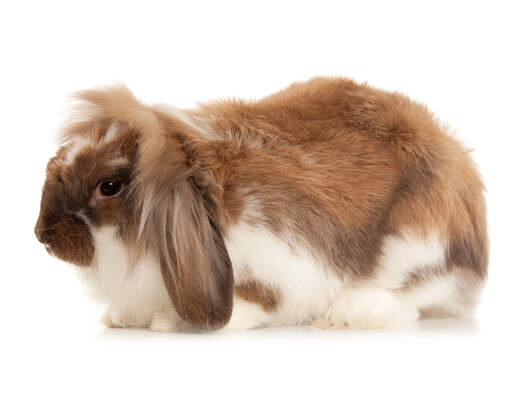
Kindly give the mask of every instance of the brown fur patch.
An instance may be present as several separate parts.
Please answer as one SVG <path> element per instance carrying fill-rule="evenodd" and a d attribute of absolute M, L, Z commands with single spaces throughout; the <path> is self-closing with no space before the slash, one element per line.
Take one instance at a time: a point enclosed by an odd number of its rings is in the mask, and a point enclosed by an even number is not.
<path fill-rule="evenodd" d="M 415 287 L 425 282 L 447 274 L 449 270 L 444 266 L 436 266 L 432 267 L 422 267 L 411 273 L 409 275 L 403 284 L 401 289 L 406 290 Z"/>
<path fill-rule="evenodd" d="M 235 286 L 235 294 L 245 300 L 251 302 L 261 305 L 265 312 L 270 312 L 275 311 L 279 306 L 281 295 L 279 289 L 254 280 L 248 280 L 240 283 Z"/>

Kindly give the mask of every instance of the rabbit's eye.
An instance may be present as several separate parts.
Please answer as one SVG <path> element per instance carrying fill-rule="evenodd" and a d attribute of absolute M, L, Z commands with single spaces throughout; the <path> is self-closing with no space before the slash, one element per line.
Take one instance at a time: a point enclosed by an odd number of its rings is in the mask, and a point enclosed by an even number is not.
<path fill-rule="evenodd" d="M 123 187 L 123 183 L 119 181 L 106 181 L 99 183 L 96 189 L 95 194 L 95 199 L 105 199 L 113 197 L 117 195 L 121 191 Z"/>

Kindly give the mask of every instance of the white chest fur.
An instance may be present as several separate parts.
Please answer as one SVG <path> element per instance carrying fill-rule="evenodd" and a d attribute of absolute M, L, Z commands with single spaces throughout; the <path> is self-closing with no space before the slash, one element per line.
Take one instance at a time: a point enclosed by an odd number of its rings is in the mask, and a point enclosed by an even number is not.
<path fill-rule="evenodd" d="M 172 306 L 160 272 L 158 260 L 150 255 L 144 255 L 141 260 L 132 266 L 130 262 L 128 248 L 117 238 L 113 227 L 107 227 L 92 231 L 95 245 L 95 258 L 92 266 L 87 268 L 79 268 L 80 275 L 85 282 L 93 298 L 107 307 L 107 313 L 115 325 L 124 326 L 136 326 L 145 327 L 149 326 L 155 313 L 160 312 Z"/>

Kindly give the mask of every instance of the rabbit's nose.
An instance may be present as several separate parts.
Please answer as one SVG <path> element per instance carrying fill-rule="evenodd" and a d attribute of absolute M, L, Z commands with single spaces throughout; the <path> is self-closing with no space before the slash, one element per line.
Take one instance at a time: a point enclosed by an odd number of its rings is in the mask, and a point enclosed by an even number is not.
<path fill-rule="evenodd" d="M 44 230 L 42 230 L 36 227 L 35 232 L 35 234 L 36 236 L 39 241 L 40 242 L 46 246 L 48 246 L 50 245 L 52 240 L 51 237 L 51 236 L 48 231 Z"/>
<path fill-rule="evenodd" d="M 51 249 L 52 241 L 52 237 L 45 231 L 36 231 L 36 235 L 38 239 L 44 246 L 47 252 L 51 255 L 52 255 L 52 247 Z"/>

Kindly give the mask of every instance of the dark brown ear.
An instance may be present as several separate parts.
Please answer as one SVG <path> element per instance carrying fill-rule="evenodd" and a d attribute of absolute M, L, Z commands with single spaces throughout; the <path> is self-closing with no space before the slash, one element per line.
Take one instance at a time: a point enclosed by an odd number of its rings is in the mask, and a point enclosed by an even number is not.
<path fill-rule="evenodd" d="M 233 298 L 233 275 L 231 263 L 222 238 L 219 228 L 205 207 L 202 197 L 190 178 L 182 181 L 173 188 L 166 222 L 160 222 L 161 230 L 165 229 L 166 233 L 160 233 L 162 243 L 159 247 L 161 269 L 165 284 L 178 314 L 187 322 L 205 329 L 216 329 L 225 325 L 231 317 Z"/>
<path fill-rule="evenodd" d="M 143 132 L 141 140 L 134 192 L 140 214 L 140 229 L 139 236 L 147 248 L 158 255 L 165 284 L 176 310 L 182 319 L 193 325 L 206 329 L 216 329 L 225 325 L 231 317 L 233 301 L 233 273 L 231 263 L 222 236 L 221 216 L 218 206 L 218 188 L 212 176 L 199 170 L 182 148 L 184 135 L 181 127 L 163 123 L 160 132 Z"/>

